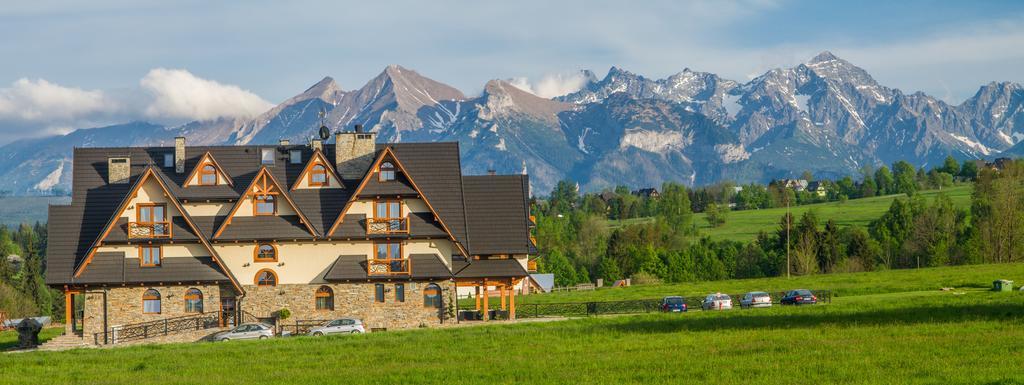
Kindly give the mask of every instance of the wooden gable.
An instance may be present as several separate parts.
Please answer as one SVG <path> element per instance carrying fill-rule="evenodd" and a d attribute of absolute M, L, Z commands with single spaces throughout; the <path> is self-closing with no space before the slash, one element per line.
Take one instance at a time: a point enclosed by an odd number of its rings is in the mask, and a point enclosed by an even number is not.
<path fill-rule="evenodd" d="M 204 186 L 211 185 L 201 183 L 206 171 L 206 166 L 212 166 L 214 171 L 213 176 L 215 179 L 213 185 L 224 185 L 233 186 L 233 181 L 231 178 L 217 162 L 208 150 L 200 159 L 195 166 L 184 182 L 183 187 Z"/>
<path fill-rule="evenodd" d="M 287 193 L 269 171 L 266 166 L 262 166 L 259 171 L 245 191 L 235 204 L 227 217 L 214 234 L 212 238 L 218 238 L 231 223 L 233 218 L 237 215 L 244 206 L 249 210 L 253 210 L 255 215 L 256 201 L 263 197 L 272 197 L 276 200 L 275 209 L 273 215 L 281 215 L 282 211 L 288 214 L 294 213 L 299 216 L 300 221 L 312 236 L 316 237 L 317 234 L 310 222 Z M 286 210 L 290 211 L 281 210 L 281 202 L 287 204 Z"/>
<path fill-rule="evenodd" d="M 295 181 L 290 190 L 303 189 L 344 188 L 340 178 L 335 171 L 334 168 L 324 155 L 320 149 L 316 149 Z"/>

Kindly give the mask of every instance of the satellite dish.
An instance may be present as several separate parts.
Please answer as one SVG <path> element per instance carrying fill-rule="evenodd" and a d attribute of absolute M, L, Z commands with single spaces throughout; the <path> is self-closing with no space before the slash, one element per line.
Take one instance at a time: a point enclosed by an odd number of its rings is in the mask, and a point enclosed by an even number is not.
<path fill-rule="evenodd" d="M 330 130 L 328 128 L 325 123 L 326 111 L 325 109 L 321 109 L 318 114 L 321 121 L 321 125 L 319 129 L 319 135 L 321 139 L 325 141 L 329 139 L 330 134 Z"/>

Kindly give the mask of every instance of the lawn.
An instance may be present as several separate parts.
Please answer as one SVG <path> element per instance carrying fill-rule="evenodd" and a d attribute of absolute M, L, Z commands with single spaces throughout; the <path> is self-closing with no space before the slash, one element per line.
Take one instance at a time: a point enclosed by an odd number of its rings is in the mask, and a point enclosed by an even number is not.
<path fill-rule="evenodd" d="M 0 331 L 0 352 L 5 351 L 18 345 L 18 334 L 15 330 Z M 62 334 L 65 329 L 62 327 L 51 327 L 42 329 L 39 335 L 40 342 L 44 342 L 49 340 Z"/>
<path fill-rule="evenodd" d="M 1007 279 L 1015 281 L 1017 286 L 1024 283 L 1024 263 L 1014 263 L 891 270 L 874 272 L 822 274 L 788 278 L 782 277 L 655 285 L 640 285 L 624 288 L 604 288 L 591 291 L 560 292 L 547 294 L 520 296 L 516 298 L 517 304 L 602 301 L 660 298 L 667 295 L 700 296 L 716 292 L 736 294 L 754 290 L 775 292 L 801 288 L 816 290 L 831 290 L 836 297 L 905 292 L 938 290 L 943 287 L 989 289 L 995 279 Z"/>
<path fill-rule="evenodd" d="M 279 340 L 145 346 L 112 349 L 14 354 L 0 358 L 0 382 L 15 384 L 66 383 L 144 384 L 335 383 L 371 384 L 388 383 L 419 384 L 457 383 L 532 384 L 624 383 L 663 384 L 692 383 L 744 384 L 899 383 L 1024 383 L 1024 373 L 1019 369 L 1024 337 L 1024 293 L 989 293 L 978 289 L 960 293 L 934 291 L 854 296 L 836 299 L 832 304 L 800 307 L 589 318 L 564 321 L 394 332 L 354 336 L 317 338 L 299 337 Z"/>
<path fill-rule="evenodd" d="M 779 221 L 786 212 L 786 208 L 775 208 L 771 209 L 734 211 L 729 213 L 725 225 L 712 229 L 707 222 L 704 213 L 694 214 L 693 222 L 699 233 L 717 240 L 725 239 L 741 241 L 754 240 L 760 230 L 773 231 L 778 228 Z M 833 219 L 841 226 L 867 226 L 871 221 L 880 217 L 889 207 L 894 199 L 907 196 L 901 194 L 850 200 L 844 203 L 833 202 L 791 207 L 794 218 L 799 218 L 806 211 L 815 210 L 821 226 L 829 219 Z M 965 209 L 970 207 L 971 185 L 963 185 L 941 190 L 930 190 L 919 193 L 930 200 L 941 192 L 950 197 L 957 207 Z M 617 227 L 649 221 L 651 218 L 636 218 L 622 221 L 609 221 L 610 227 Z"/>

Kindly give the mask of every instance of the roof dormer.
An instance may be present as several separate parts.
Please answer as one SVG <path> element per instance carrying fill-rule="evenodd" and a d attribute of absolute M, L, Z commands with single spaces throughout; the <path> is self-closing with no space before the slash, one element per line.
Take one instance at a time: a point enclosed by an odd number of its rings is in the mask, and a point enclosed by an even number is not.
<path fill-rule="evenodd" d="M 215 160 L 210 152 L 206 152 L 199 160 L 193 170 L 185 180 L 184 187 L 205 186 L 213 186 L 222 185 L 233 186 L 233 182 L 231 178 Z"/>
<path fill-rule="evenodd" d="M 269 171 L 267 167 L 263 166 L 252 181 L 215 233 L 213 238 L 221 238 L 227 229 L 238 222 L 243 222 L 242 229 L 258 223 L 267 228 L 276 224 L 292 227 L 300 227 L 312 237 L 316 237 L 316 232 L 312 227 L 309 221 L 282 187 Z M 262 219 L 258 217 L 273 217 Z"/>
<path fill-rule="evenodd" d="M 291 190 L 304 189 L 319 189 L 344 188 L 340 178 L 336 173 L 332 165 L 318 148 L 316 149 L 292 186 Z"/>

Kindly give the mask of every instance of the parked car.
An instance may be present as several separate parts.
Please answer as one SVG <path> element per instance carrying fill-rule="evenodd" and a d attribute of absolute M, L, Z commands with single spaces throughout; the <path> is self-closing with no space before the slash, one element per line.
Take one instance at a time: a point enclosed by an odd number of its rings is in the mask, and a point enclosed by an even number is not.
<path fill-rule="evenodd" d="M 706 296 L 702 303 L 702 310 L 727 310 L 732 309 L 732 300 L 729 295 L 720 293 L 710 294 Z"/>
<path fill-rule="evenodd" d="M 365 330 L 361 320 L 345 318 L 346 319 L 337 319 L 329 321 L 318 327 L 311 328 L 308 333 L 309 335 L 318 336 L 329 334 L 334 334 L 345 333 L 349 334 L 360 333 L 364 333 Z"/>
<path fill-rule="evenodd" d="M 747 308 L 770 307 L 772 306 L 772 302 L 769 293 L 765 292 L 755 291 L 757 292 L 747 292 L 741 300 L 741 308 Z"/>
<path fill-rule="evenodd" d="M 780 304 L 785 305 L 792 305 L 813 304 L 817 304 L 817 298 L 810 290 L 804 289 L 790 290 L 780 301 Z"/>
<path fill-rule="evenodd" d="M 663 298 L 661 305 L 661 311 L 666 312 L 687 312 L 687 306 L 684 298 L 679 296 L 668 296 Z"/>
<path fill-rule="evenodd" d="M 242 324 L 230 330 L 221 332 L 214 335 L 213 340 L 216 341 L 224 341 L 240 339 L 265 339 L 275 337 L 273 327 L 260 323 L 252 323 L 250 324 Z"/>

